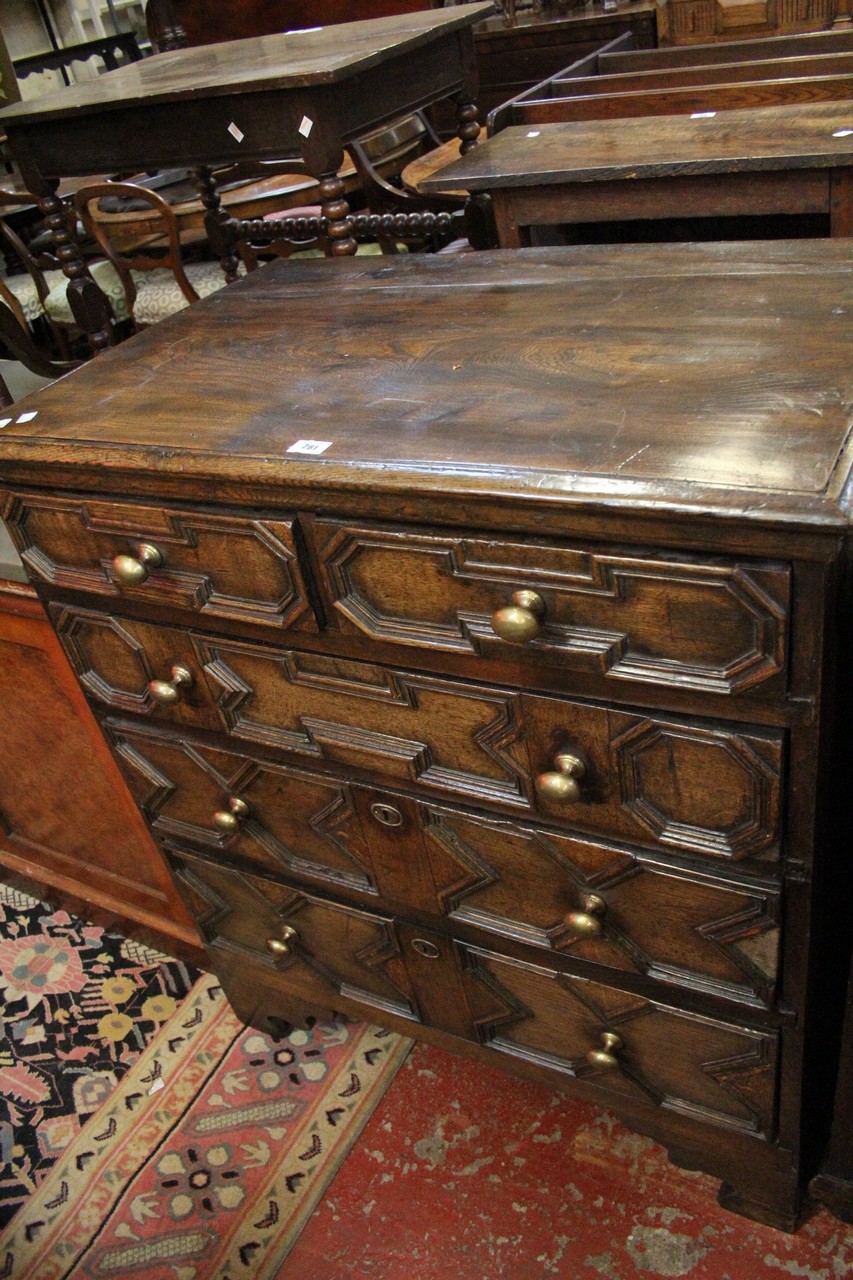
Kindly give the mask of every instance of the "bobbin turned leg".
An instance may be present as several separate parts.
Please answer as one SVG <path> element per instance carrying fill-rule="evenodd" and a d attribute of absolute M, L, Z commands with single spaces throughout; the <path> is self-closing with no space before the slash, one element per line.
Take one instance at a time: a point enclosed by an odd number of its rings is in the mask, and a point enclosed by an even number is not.
<path fill-rule="evenodd" d="M 460 154 L 464 155 L 476 146 L 480 132 L 480 126 L 478 122 L 478 109 L 475 102 L 466 99 L 456 101 L 457 134 L 460 139 Z"/>
<path fill-rule="evenodd" d="M 356 253 L 357 243 L 354 237 L 349 205 L 345 197 L 345 185 L 336 171 L 322 175 L 319 188 L 322 214 L 328 221 L 328 234 L 330 241 L 330 251 L 332 256 L 351 256 Z"/>
<path fill-rule="evenodd" d="M 230 283 L 238 278 L 239 260 L 234 248 L 239 225 L 222 207 L 218 190 L 210 167 L 205 164 L 199 164 L 192 170 L 201 201 L 206 211 L 204 222 L 208 240 L 214 252 L 218 254 L 226 282 Z"/>
<path fill-rule="evenodd" d="M 92 278 L 69 226 L 65 206 L 54 190 L 45 184 L 37 197 L 39 209 L 45 217 L 56 255 L 68 280 L 67 299 L 76 322 L 90 338 L 95 354 L 114 344 L 114 319 L 109 300 Z"/>

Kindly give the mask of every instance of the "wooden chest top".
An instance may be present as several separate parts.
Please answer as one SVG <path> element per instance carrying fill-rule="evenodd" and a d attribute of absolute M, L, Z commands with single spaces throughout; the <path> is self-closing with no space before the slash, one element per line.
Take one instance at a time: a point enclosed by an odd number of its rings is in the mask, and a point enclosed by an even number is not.
<path fill-rule="evenodd" d="M 850 426 L 853 419 L 853 262 L 847 242 L 804 242 L 535 250 L 451 257 L 278 263 L 156 326 L 15 407 L 14 417 L 0 432 L 0 478 L 115 493 L 148 492 L 210 501 L 339 503 L 389 513 L 410 498 L 444 505 L 455 521 L 492 509 L 479 523 L 497 520 L 510 499 L 533 520 L 555 509 L 720 523 L 721 516 L 761 525 L 840 532 L 849 519 Z M 316 455 L 292 449 L 304 440 L 328 443 Z"/>

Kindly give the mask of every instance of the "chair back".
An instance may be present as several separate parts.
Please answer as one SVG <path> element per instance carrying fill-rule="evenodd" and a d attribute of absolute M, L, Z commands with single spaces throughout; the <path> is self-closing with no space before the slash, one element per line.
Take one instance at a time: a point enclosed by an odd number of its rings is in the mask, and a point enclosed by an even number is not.
<path fill-rule="evenodd" d="M 431 210 L 436 212 L 461 210 L 464 200 L 456 196 L 423 196 L 404 188 L 401 176 L 405 168 L 417 158 L 441 146 L 441 141 L 424 112 L 418 111 L 368 134 L 348 146 L 358 172 L 366 204 L 371 213 L 379 214 Z"/>
<path fill-rule="evenodd" d="M 73 195 L 74 206 L 86 231 L 98 244 L 121 278 L 131 312 L 137 299 L 137 286 L 133 273 L 169 268 L 187 303 L 197 302 L 200 296 L 187 276 L 182 257 L 178 224 L 172 208 L 154 191 L 134 183 L 108 181 L 86 184 Z"/>

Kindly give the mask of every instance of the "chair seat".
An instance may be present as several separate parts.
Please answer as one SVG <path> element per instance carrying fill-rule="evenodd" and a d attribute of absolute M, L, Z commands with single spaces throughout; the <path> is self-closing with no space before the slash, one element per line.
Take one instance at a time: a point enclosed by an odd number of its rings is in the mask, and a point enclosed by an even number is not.
<path fill-rule="evenodd" d="M 133 310 L 136 322 L 141 326 L 151 325 L 189 306 L 189 302 L 182 292 L 171 270 L 167 268 L 141 272 L 131 271 L 137 290 L 137 295 Z M 226 282 L 221 265 L 217 262 L 191 263 L 185 266 L 186 275 L 201 299 L 225 286 Z M 244 273 L 241 265 L 240 274 Z"/>
<path fill-rule="evenodd" d="M 123 284 L 119 275 L 110 262 L 103 260 L 89 263 L 89 270 L 96 283 L 108 297 L 117 321 L 127 320 L 130 315 Z M 63 272 L 54 270 L 44 273 L 50 291 L 42 307 L 40 303 L 32 319 L 44 312 L 57 323 L 69 325 L 74 324 L 74 317 L 66 297 L 68 281 Z M 31 318 L 16 288 L 16 294 L 21 302 L 27 319 Z"/>
<path fill-rule="evenodd" d="M 131 271 L 138 292 L 133 310 L 135 321 L 142 326 L 153 324 L 189 306 L 171 270 L 165 268 L 142 272 Z M 95 281 L 106 294 L 112 306 L 116 321 L 122 322 L 131 316 L 121 278 L 111 263 L 104 261 L 89 266 Z M 205 297 L 224 286 L 226 282 L 221 266 L 216 262 L 188 264 L 185 272 L 200 297 Z M 54 321 L 69 324 L 73 322 L 73 317 L 66 295 L 67 281 L 62 272 L 48 272 L 47 276 L 51 289 L 44 308 Z"/>

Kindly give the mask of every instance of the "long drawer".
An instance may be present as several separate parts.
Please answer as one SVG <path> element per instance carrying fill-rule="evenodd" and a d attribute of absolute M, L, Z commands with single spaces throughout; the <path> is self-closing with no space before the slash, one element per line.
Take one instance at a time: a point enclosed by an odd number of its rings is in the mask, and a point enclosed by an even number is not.
<path fill-rule="evenodd" d="M 638 850 L 578 838 L 524 823 L 487 817 L 236 753 L 143 726 L 107 721 L 105 729 L 135 798 L 155 831 L 168 841 L 200 844 L 233 869 L 269 876 L 309 890 L 337 893 L 355 905 L 383 905 L 397 913 L 432 916 L 436 927 L 464 924 L 497 940 L 510 940 L 623 972 L 646 975 L 667 983 L 763 1005 L 771 1002 L 778 970 L 779 896 L 776 890 L 669 866 Z"/>
<path fill-rule="evenodd" d="M 388 914 L 347 907 L 274 882 L 183 855 L 174 859 L 175 872 L 221 973 L 240 969 L 244 983 L 254 971 L 280 995 L 285 1018 L 288 996 L 334 1009 L 342 997 L 374 1020 L 389 1012 L 489 1047 L 497 1054 L 549 1067 L 558 1079 L 582 1077 L 597 1085 L 605 1102 L 624 1096 L 769 1139 L 775 1125 L 776 1034 L 688 1012 L 539 964 L 529 964 L 405 923 Z"/>
<path fill-rule="evenodd" d="M 702 723 L 483 686 L 308 653 L 222 639 L 78 609 L 53 606 L 56 628 L 85 690 L 102 706 L 192 728 L 224 731 L 234 743 L 262 745 L 316 764 L 353 771 L 368 779 L 415 788 L 423 794 L 540 816 L 575 830 L 715 859 L 777 861 L 779 853 L 784 735 L 779 732 L 718 723 Z"/>

